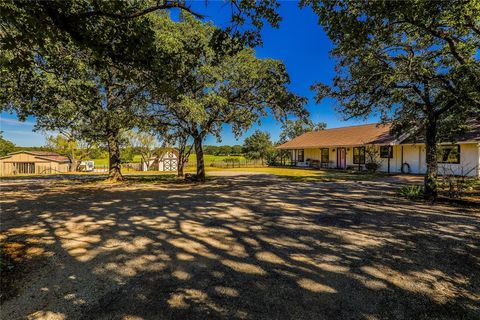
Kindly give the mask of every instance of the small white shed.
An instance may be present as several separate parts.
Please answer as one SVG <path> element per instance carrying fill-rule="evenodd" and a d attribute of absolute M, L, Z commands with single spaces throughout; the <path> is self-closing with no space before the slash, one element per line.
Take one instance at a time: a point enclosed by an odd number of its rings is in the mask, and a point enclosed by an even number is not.
<path fill-rule="evenodd" d="M 143 171 L 153 170 L 164 171 L 177 171 L 178 167 L 178 151 L 175 149 L 167 149 L 169 150 L 164 150 L 158 155 L 149 159 L 147 164 L 144 162 L 142 167 Z"/>

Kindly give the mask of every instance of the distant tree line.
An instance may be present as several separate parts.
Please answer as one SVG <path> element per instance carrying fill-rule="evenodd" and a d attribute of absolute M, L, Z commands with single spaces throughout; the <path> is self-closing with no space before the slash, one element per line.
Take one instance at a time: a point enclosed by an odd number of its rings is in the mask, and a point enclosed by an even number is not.
<path fill-rule="evenodd" d="M 217 146 L 213 145 L 207 145 L 205 146 L 204 147 L 204 154 L 210 155 L 221 156 L 238 156 L 243 155 L 242 145 L 221 145 Z"/>

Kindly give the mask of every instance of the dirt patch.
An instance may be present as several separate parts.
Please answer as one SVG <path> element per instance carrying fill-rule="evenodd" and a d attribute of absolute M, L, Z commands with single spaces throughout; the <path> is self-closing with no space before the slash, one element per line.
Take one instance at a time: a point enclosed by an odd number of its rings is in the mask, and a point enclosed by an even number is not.
<path fill-rule="evenodd" d="M 16 291 L 2 301 L 2 317 L 9 319 L 306 319 L 478 319 L 480 315 L 480 211 L 451 205 L 411 202 L 396 195 L 397 185 L 386 182 L 335 182 L 321 183 L 299 182 L 266 175 L 242 175 L 214 180 L 202 185 L 150 183 L 146 184 L 106 185 L 94 182 L 84 184 L 52 183 L 41 187 L 28 183 L 12 185 L 2 193 L 2 217 L 1 232 L 10 260 L 20 256 L 27 263 Z M 17 282 L 15 273 L 5 273 L 11 283 Z"/>
<path fill-rule="evenodd" d="M 13 298 L 17 295 L 26 277 L 31 271 L 42 267 L 42 260 L 44 253 L 44 249 L 40 247 L 36 247 L 22 242 L 16 242 L 8 240 L 4 241 L 0 241 L 0 303 Z"/>
<path fill-rule="evenodd" d="M 20 261 L 16 252 L 15 248 L 17 244 L 13 243 L 14 244 L 3 244 L 0 248 L 0 272 L 1 276 L 0 279 L 0 303 L 2 303 L 6 300 L 13 298 L 16 295 L 18 287 L 15 284 L 18 279 L 23 277 L 23 268 L 22 261 Z"/>

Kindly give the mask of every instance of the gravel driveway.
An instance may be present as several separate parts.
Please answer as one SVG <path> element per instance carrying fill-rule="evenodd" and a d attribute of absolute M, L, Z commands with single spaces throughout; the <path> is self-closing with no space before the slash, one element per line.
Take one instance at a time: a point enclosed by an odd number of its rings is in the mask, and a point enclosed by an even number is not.
<path fill-rule="evenodd" d="M 238 175 L 210 181 L 203 185 L 143 184 L 111 186 L 95 182 L 3 183 L 1 199 L 1 238 L 4 256 L 10 266 L 3 271 L 1 319 L 480 319 L 480 213 L 478 209 L 410 202 L 395 195 L 396 186 L 385 182 L 298 182 L 267 175 Z"/>

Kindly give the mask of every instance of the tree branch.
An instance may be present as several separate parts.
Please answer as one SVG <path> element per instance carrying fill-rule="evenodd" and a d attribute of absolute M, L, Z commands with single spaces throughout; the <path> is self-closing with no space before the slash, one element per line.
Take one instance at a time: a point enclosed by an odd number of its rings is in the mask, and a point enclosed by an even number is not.
<path fill-rule="evenodd" d="M 190 13 L 191 14 L 200 19 L 204 19 L 204 16 L 194 11 L 189 7 L 179 1 L 166 1 L 168 2 L 158 3 L 154 6 L 148 7 L 142 10 L 129 14 L 119 14 L 102 11 L 92 11 L 81 13 L 74 15 L 70 16 L 70 18 L 77 19 L 81 19 L 88 18 L 96 16 L 101 16 L 116 19 L 124 19 L 124 20 L 137 18 L 156 11 L 177 8 Z"/>

